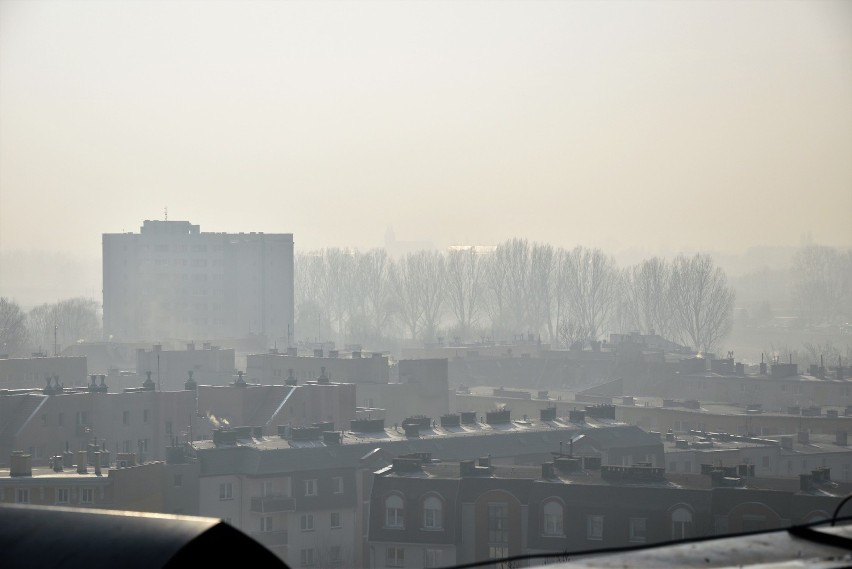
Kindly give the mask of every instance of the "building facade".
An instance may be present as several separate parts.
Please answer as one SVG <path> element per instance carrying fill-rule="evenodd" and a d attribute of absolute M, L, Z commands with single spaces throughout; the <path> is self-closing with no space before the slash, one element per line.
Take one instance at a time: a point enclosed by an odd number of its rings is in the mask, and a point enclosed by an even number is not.
<path fill-rule="evenodd" d="M 708 474 L 667 478 L 662 468 L 643 466 L 602 466 L 595 460 L 590 466 L 580 457 L 563 456 L 537 467 L 506 467 L 493 464 L 487 457 L 455 463 L 437 463 L 415 457 L 394 459 L 393 465 L 376 472 L 370 497 L 369 522 L 369 567 L 381 568 L 441 567 L 526 554 L 588 551 L 703 536 L 778 528 L 828 518 L 849 486 L 832 483 L 828 471 L 818 470 L 799 480 L 784 482 L 732 476 L 726 469 L 708 470 Z M 509 568 L 515 564 L 495 565 Z"/>
<path fill-rule="evenodd" d="M 237 234 L 201 232 L 199 226 L 186 221 L 158 221 L 146 220 L 139 233 L 103 234 L 103 284 L 104 334 L 106 339 L 156 341 L 168 338 L 199 339 L 222 338 L 239 338 L 251 335 L 264 336 L 269 343 L 276 342 L 287 345 L 293 333 L 293 235 L 287 234 L 242 233 Z"/>

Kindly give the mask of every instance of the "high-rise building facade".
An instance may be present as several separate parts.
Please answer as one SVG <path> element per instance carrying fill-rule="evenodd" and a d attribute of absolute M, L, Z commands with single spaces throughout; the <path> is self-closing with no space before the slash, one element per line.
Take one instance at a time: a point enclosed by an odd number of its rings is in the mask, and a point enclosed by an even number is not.
<path fill-rule="evenodd" d="M 156 221 L 146 220 L 138 233 L 103 234 L 103 305 L 105 339 L 157 341 L 168 339 L 202 339 L 241 338 L 251 335 L 264 336 L 269 343 L 275 342 L 284 345 L 292 338 L 294 311 L 293 234 L 238 233 L 208 233 L 187 221 Z"/>

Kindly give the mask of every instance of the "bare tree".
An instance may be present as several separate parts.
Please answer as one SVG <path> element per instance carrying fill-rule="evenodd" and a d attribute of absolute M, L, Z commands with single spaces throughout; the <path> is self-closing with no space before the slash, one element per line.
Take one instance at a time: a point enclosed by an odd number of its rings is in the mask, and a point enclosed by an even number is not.
<path fill-rule="evenodd" d="M 564 286 L 568 295 L 570 320 L 576 321 L 577 328 L 586 332 L 591 340 L 597 339 L 603 332 L 616 306 L 619 292 L 619 276 L 614 261 L 599 249 L 589 249 L 578 246 L 563 257 L 563 266 L 565 282 Z"/>
<path fill-rule="evenodd" d="M 501 252 L 505 260 L 506 276 L 505 299 L 508 310 L 510 330 L 514 333 L 522 332 L 527 319 L 528 307 L 528 290 L 530 259 L 530 248 L 528 242 L 524 239 L 514 239 L 510 240 L 498 247 L 497 253 Z"/>
<path fill-rule="evenodd" d="M 386 329 L 392 314 L 391 284 L 390 280 L 392 260 L 384 249 L 374 249 L 361 256 L 359 263 L 360 280 L 365 284 L 363 291 L 366 301 L 367 317 L 370 323 L 372 333 L 378 338 L 387 333 Z"/>
<path fill-rule="evenodd" d="M 852 306 L 852 255 L 852 251 L 842 252 L 830 247 L 815 245 L 808 245 L 799 249 L 794 256 L 793 265 L 794 284 L 793 295 L 801 316 L 813 324 L 838 323 L 852 315 L 847 312 Z"/>
<path fill-rule="evenodd" d="M 626 275 L 625 290 L 626 310 L 633 324 L 641 333 L 649 334 L 652 330 L 664 337 L 669 337 L 671 332 L 672 317 L 670 296 L 671 278 L 671 268 L 665 260 L 655 257 L 644 261 L 628 270 Z"/>
<path fill-rule="evenodd" d="M 423 335 L 425 340 L 431 340 L 435 338 L 444 306 L 445 264 L 444 258 L 438 251 L 423 251 L 417 254 L 422 258 L 419 264 L 421 271 L 421 283 L 420 287 L 423 319 Z"/>
<path fill-rule="evenodd" d="M 465 249 L 452 251 L 447 255 L 446 264 L 446 298 L 452 312 L 456 319 L 459 333 L 463 340 L 467 338 L 476 322 L 482 309 L 483 286 L 485 274 L 485 263 L 473 247 Z"/>
<path fill-rule="evenodd" d="M 351 251 L 335 248 L 323 251 L 323 277 L 320 290 L 322 304 L 328 312 L 330 322 L 332 322 L 337 339 L 343 339 L 346 335 L 351 306 L 351 279 L 354 272 L 354 255 Z"/>
<path fill-rule="evenodd" d="M 423 267 L 423 256 L 417 253 L 409 253 L 392 266 L 391 279 L 393 295 L 395 302 L 396 312 L 408 332 L 411 339 L 416 339 L 420 333 L 423 323 L 422 283 Z"/>
<path fill-rule="evenodd" d="M 732 288 L 727 285 L 726 274 L 716 266 L 708 255 L 697 254 L 692 257 L 680 256 L 675 259 L 672 267 L 671 278 L 672 304 L 681 342 L 688 341 L 695 350 L 711 352 L 731 329 L 733 306 L 735 296 Z"/>
<path fill-rule="evenodd" d="M 581 347 L 585 341 L 591 337 L 587 329 L 578 321 L 569 317 L 564 317 L 560 322 L 558 330 L 559 338 L 563 345 L 570 348 L 579 343 Z"/>
<path fill-rule="evenodd" d="M 0 353 L 8 355 L 18 355 L 26 352 L 26 344 L 28 335 L 26 318 L 25 314 L 17 303 L 5 297 L 0 297 Z"/>
<path fill-rule="evenodd" d="M 484 275 L 486 295 L 484 305 L 491 322 L 492 333 L 496 334 L 507 329 L 507 296 L 509 259 L 504 248 L 499 247 L 483 259 L 485 266 Z"/>
<path fill-rule="evenodd" d="M 294 268 L 295 324 L 294 339 L 297 331 L 301 338 L 311 337 L 313 332 L 319 334 L 318 323 L 323 319 L 328 319 L 324 309 L 320 305 L 320 292 L 325 275 L 322 250 L 298 255 L 295 259 Z"/>
<path fill-rule="evenodd" d="M 101 316 L 99 310 L 99 306 L 95 301 L 83 298 L 73 298 L 60 301 L 55 304 L 43 304 L 32 309 L 27 316 L 28 326 L 31 332 L 30 339 L 33 345 L 41 349 L 53 346 L 55 341 L 61 347 L 80 341 L 89 341 L 99 339 L 101 335 Z"/>
<path fill-rule="evenodd" d="M 546 328 L 550 342 L 555 340 L 555 333 L 551 313 L 554 304 L 555 274 L 556 270 L 554 249 L 551 245 L 534 243 L 530 249 L 527 294 L 527 318 L 530 331 L 537 334 L 541 333 L 542 328 Z"/>
<path fill-rule="evenodd" d="M 833 366 L 837 366 L 839 361 L 842 363 L 845 359 L 847 367 L 852 355 L 852 343 L 839 346 L 835 345 L 831 340 L 827 340 L 824 344 L 816 344 L 809 342 L 805 342 L 803 353 L 805 360 L 803 363 L 811 365 L 822 365 L 827 369 Z"/>

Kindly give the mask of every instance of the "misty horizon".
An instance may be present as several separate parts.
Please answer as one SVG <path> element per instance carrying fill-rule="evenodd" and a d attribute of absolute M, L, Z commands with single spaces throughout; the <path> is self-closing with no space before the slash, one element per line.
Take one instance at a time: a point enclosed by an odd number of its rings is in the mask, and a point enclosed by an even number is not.
<path fill-rule="evenodd" d="M 0 252 L 39 250 L 88 259 L 97 256 L 101 234 L 136 230 L 143 219 L 189 219 L 212 231 L 293 232 L 299 251 L 339 246 L 366 250 L 380 245 L 389 225 L 403 241 L 432 240 L 439 249 L 454 244 L 495 244 L 515 236 L 566 247 L 583 244 L 612 252 L 743 251 L 748 245 L 797 246 L 809 235 L 812 242 L 841 247 L 852 246 L 852 86 L 851 4 L 842 2 L 461 3 L 206 3 L 203 12 L 190 3 L 0 2 Z"/>

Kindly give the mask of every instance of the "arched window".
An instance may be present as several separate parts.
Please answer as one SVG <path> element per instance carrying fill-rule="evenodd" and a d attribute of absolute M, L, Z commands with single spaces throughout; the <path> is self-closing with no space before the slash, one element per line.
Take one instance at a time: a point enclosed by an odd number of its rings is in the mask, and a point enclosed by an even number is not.
<path fill-rule="evenodd" d="M 423 502 L 423 528 L 429 530 L 438 530 L 442 529 L 442 502 L 437 496 L 428 496 Z"/>
<path fill-rule="evenodd" d="M 400 529 L 404 528 L 404 506 L 403 499 L 398 495 L 391 495 L 385 499 L 385 507 L 386 513 L 385 526 L 389 528 L 395 528 Z"/>
<path fill-rule="evenodd" d="M 671 517 L 672 523 L 672 539 L 683 539 L 691 536 L 692 515 L 691 511 L 683 507 L 679 507 L 672 511 Z"/>
<path fill-rule="evenodd" d="M 543 508 L 543 534 L 547 536 L 564 536 L 563 527 L 563 507 L 559 502 L 553 501 L 548 501 Z"/>

